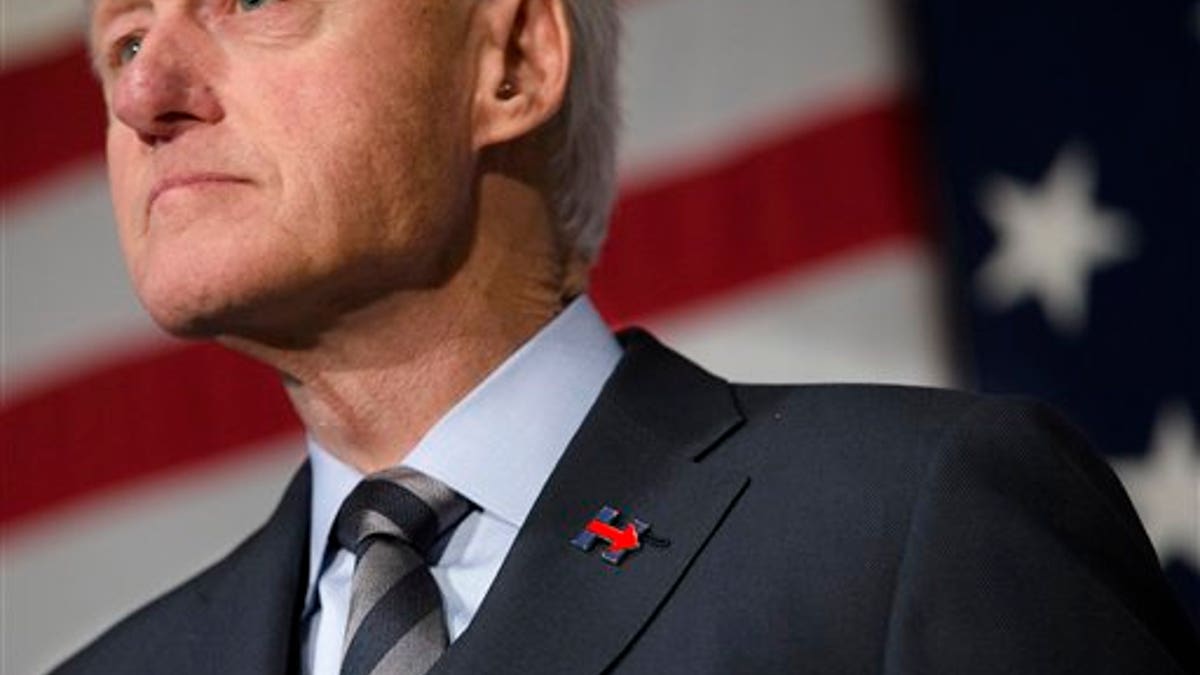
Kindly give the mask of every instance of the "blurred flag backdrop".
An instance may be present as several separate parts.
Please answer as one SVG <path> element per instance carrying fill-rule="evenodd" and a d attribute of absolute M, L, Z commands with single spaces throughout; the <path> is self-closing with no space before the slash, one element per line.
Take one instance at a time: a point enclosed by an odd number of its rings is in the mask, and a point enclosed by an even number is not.
<path fill-rule="evenodd" d="M 1134 10 L 1114 0 L 1013 1 L 985 8 L 944 0 L 632 0 L 623 3 L 627 33 L 622 69 L 626 108 L 621 199 L 593 293 L 612 325 L 642 324 L 723 376 L 758 381 L 881 381 L 1027 392 L 1051 399 L 1087 428 L 1124 478 L 1182 598 L 1200 609 L 1200 452 L 1197 448 L 1196 230 L 1200 223 L 1200 13 L 1194 0 L 1165 0 Z M 303 454 L 301 431 L 270 372 L 213 346 L 179 343 L 158 335 L 130 293 L 113 230 L 102 161 L 104 112 L 86 63 L 81 3 L 4 0 L 0 104 L 0 330 L 3 364 L 0 410 L 0 621 L 0 673 L 42 672 L 121 615 L 214 560 L 262 521 Z"/>

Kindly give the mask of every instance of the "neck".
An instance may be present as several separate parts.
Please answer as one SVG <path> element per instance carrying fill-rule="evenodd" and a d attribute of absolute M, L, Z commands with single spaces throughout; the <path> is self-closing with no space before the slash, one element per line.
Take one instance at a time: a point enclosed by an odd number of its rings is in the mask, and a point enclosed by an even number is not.
<path fill-rule="evenodd" d="M 441 287 L 422 289 L 399 289 L 343 316 L 302 347 L 284 347 L 226 335 L 220 341 L 276 368 L 282 374 L 290 400 L 309 433 L 335 456 L 366 474 L 397 464 L 442 416 L 518 348 L 562 310 L 569 277 L 545 215 L 525 209 L 518 218 L 496 216 L 476 229 L 479 235 L 461 268 Z"/>

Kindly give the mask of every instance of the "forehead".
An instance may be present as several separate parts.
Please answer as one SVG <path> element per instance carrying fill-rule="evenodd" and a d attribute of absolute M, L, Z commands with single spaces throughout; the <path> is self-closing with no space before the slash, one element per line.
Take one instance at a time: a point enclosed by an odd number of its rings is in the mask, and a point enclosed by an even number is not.
<path fill-rule="evenodd" d="M 139 6 L 144 6 L 148 7 L 153 4 L 153 0 L 84 0 L 85 9 L 91 17 L 96 17 L 98 11 L 102 15 L 129 8 Z"/>

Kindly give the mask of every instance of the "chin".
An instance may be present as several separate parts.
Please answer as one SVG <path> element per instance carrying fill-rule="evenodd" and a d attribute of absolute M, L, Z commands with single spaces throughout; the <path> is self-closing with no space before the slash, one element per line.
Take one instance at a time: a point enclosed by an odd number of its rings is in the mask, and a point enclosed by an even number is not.
<path fill-rule="evenodd" d="M 198 276 L 175 275 L 146 279 L 138 288 L 139 299 L 160 329 L 174 336 L 187 339 L 215 339 L 238 338 L 281 348 L 304 348 L 321 332 L 329 318 L 322 314 L 321 290 L 329 284 L 329 280 L 310 277 L 298 270 L 269 266 L 261 263 L 256 266 L 248 264 L 231 274 Z"/>
<path fill-rule="evenodd" d="M 230 227 L 206 227 L 202 224 L 172 231 L 165 228 L 155 233 L 144 247 L 132 252 L 130 270 L 133 286 L 143 307 L 160 328 L 175 336 L 189 338 L 210 338 L 228 333 L 261 311 L 271 299 L 287 295 L 287 290 L 304 276 L 304 259 L 286 246 L 271 246 L 272 242 L 244 235 L 234 237 Z"/>
<path fill-rule="evenodd" d="M 261 272 L 265 266 L 246 263 L 239 270 L 227 269 L 225 274 L 215 269 L 198 269 L 181 265 L 173 265 L 169 270 L 150 268 L 135 281 L 137 295 L 144 308 L 158 326 L 169 334 L 185 338 L 211 338 L 234 330 L 238 322 L 255 313 L 265 297 L 277 294 L 278 290 Z"/>
<path fill-rule="evenodd" d="M 231 316 L 238 313 L 236 306 L 232 299 L 221 302 L 219 297 L 211 294 L 190 292 L 184 288 L 169 292 L 162 288 L 139 292 L 140 301 L 154 322 L 164 331 L 176 337 L 197 339 L 215 337 L 227 331 Z"/>

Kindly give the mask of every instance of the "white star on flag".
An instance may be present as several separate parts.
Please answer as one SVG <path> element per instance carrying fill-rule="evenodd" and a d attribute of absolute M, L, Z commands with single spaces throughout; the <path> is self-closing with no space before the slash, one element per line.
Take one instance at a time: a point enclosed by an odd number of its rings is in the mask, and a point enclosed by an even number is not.
<path fill-rule="evenodd" d="M 976 281 L 983 300 L 998 312 L 1006 310 L 1028 297 L 1038 301 L 1049 324 L 1061 334 L 1076 336 L 1086 327 L 1089 278 L 1100 269 L 1132 258 L 1136 252 L 1131 224 L 1117 211 L 1103 208 L 1095 201 L 1096 169 L 1082 148 L 1070 146 L 1062 151 L 1039 185 L 1027 185 L 1004 175 L 991 179 L 982 189 L 982 210 L 997 237 L 997 245 L 978 273 Z"/>
<path fill-rule="evenodd" d="M 1161 410 L 1155 426 L 1150 451 L 1145 459 L 1138 461 L 1128 460 L 1113 463 L 1139 513 L 1150 537 L 1161 558 L 1180 557 L 1195 565 L 1200 565 L 1200 451 L 1194 417 L 1186 405 L 1178 402 L 1166 406 Z"/>

